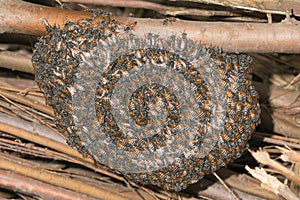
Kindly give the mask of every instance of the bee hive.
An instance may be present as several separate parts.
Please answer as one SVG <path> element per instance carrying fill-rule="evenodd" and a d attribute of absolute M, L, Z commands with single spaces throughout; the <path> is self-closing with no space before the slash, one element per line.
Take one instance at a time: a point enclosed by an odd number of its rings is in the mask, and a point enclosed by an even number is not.
<path fill-rule="evenodd" d="M 189 39 L 187 34 L 171 35 L 167 38 L 161 38 L 158 34 L 148 33 L 142 38 L 133 34 L 131 26 L 124 25 L 109 17 L 103 17 L 103 21 L 95 23 L 93 19 L 83 19 L 76 22 L 67 22 L 63 28 L 49 27 L 49 34 L 41 37 L 36 45 L 32 61 L 36 71 L 36 81 L 46 97 L 47 103 L 54 109 L 56 126 L 68 137 L 68 144 L 78 149 L 81 153 L 91 156 L 95 161 L 123 174 L 131 180 L 145 184 L 154 184 L 168 190 L 178 191 L 199 180 L 207 173 L 214 171 L 241 156 L 251 135 L 259 121 L 260 110 L 257 93 L 253 86 L 249 56 L 242 54 L 227 54 L 216 48 L 205 48 L 197 42 Z"/>

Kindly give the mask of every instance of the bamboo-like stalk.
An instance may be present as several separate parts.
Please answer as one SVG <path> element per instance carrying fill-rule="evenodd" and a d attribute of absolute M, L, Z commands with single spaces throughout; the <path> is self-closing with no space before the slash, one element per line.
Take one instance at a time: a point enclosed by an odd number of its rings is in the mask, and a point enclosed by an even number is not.
<path fill-rule="evenodd" d="M 192 2 L 202 4 L 220 5 L 221 6 L 234 8 L 243 9 L 251 11 L 257 11 L 265 13 L 276 14 L 280 14 L 284 15 L 289 12 L 293 9 L 293 14 L 300 17 L 300 5 L 299 1 L 287 0 L 280 0 L 282 1 L 274 0 L 263 0 L 265 1 L 259 0 L 244 1 L 236 0 L 167 0 L 172 3 L 177 2 Z M 162 4 L 154 2 L 147 2 L 140 0 L 126 0 L 128 1 L 120 0 L 61 0 L 61 2 L 67 2 L 80 3 L 100 5 L 122 7 L 141 8 L 155 10 L 163 14 L 171 14 L 169 13 L 178 14 L 182 14 L 181 10 L 177 7 L 166 6 Z M 190 15 L 194 14 L 194 15 L 198 13 L 199 9 L 193 9 L 190 13 Z M 192 9 L 184 8 L 188 11 Z M 183 15 L 187 13 L 183 11 Z"/>
<path fill-rule="evenodd" d="M 37 102 L 33 102 L 33 101 L 23 96 L 14 94 L 14 93 L 9 92 L 2 90 L 0 90 L 0 95 L 2 95 L 14 101 L 16 101 L 20 103 L 24 104 L 38 110 L 43 112 L 51 116 L 55 115 L 54 114 L 52 109 L 48 107 Z"/>
<path fill-rule="evenodd" d="M 23 55 L 19 53 L 16 53 L 8 51 L 1 51 L 0 54 L 0 59 L 1 67 L 3 67 L 8 68 L 13 70 L 17 70 L 33 74 L 34 73 L 34 69 L 33 68 L 30 60 L 30 56 L 26 55 Z M 18 57 L 18 59 L 15 58 Z"/>
<path fill-rule="evenodd" d="M 258 11 L 266 13 L 279 14 L 286 14 L 287 12 L 291 12 L 293 8 L 293 14 L 299 16 L 300 14 L 300 3 L 299 1 L 289 0 L 253 0 L 249 1 L 231 0 L 187 0 L 191 2 L 192 2 L 212 4 L 220 5 L 226 7 L 231 7 L 240 9 L 244 9 L 254 11 Z M 171 1 L 176 1 L 178 2 L 183 0 L 168 0 Z M 93 1 L 97 2 L 97 0 Z"/>
<path fill-rule="evenodd" d="M 20 193 L 32 195 L 37 196 L 43 199 L 49 199 L 50 195 L 52 199 L 71 200 L 71 199 L 75 200 L 86 199 L 86 200 L 90 200 L 95 199 L 86 195 L 80 194 L 81 193 L 71 191 L 60 187 L 56 187 L 50 184 L 40 181 L 9 171 L 0 170 L 0 185 L 5 188 L 13 190 Z"/>
<path fill-rule="evenodd" d="M 37 134 L 32 134 L 31 132 L 23 130 L 24 129 L 17 128 L 8 124 L 7 124 L 0 122 L 0 131 L 5 132 L 18 137 L 28 140 L 47 147 L 51 147 L 51 148 L 64 153 L 70 156 L 77 158 L 85 159 L 90 162 L 94 162 L 84 157 L 81 154 L 70 147 L 61 143 L 56 141 L 49 138 L 44 137 Z"/>
<path fill-rule="evenodd" d="M 0 153 L 0 168 L 6 170 L 12 170 L 16 172 L 25 176 L 29 177 L 42 181 L 55 185 L 59 186 L 75 191 L 95 197 L 100 199 L 123 200 L 127 199 L 121 195 L 117 195 L 104 190 L 85 183 L 84 182 L 65 177 L 61 176 L 57 174 L 53 173 L 31 166 L 22 165 L 22 163 L 19 163 L 6 157 L 4 153 Z"/>
<path fill-rule="evenodd" d="M 225 51 L 232 52 L 275 52 L 296 53 L 300 53 L 300 29 L 299 22 L 292 19 L 288 19 L 281 23 L 270 24 L 260 23 L 209 22 L 198 22 L 179 20 L 167 26 L 163 25 L 163 20 L 157 19 L 141 19 L 135 18 L 113 17 L 120 22 L 129 25 L 134 22 L 138 22 L 135 27 L 133 33 L 140 37 L 144 37 L 147 32 L 159 34 L 162 38 L 167 37 L 173 34 L 178 34 L 187 33 L 188 37 L 201 43 L 208 46 L 216 46 L 221 48 Z M 82 18 L 92 17 L 92 13 L 53 8 L 37 5 L 21 1 L 14 0 L 10 1 L 0 0 L 0 33 L 6 32 L 21 33 L 36 35 L 42 35 L 46 33 L 45 26 L 45 18 L 50 25 L 58 24 L 61 28 L 66 21 L 75 21 Z M 99 17 L 94 20 L 102 21 L 103 17 Z"/>

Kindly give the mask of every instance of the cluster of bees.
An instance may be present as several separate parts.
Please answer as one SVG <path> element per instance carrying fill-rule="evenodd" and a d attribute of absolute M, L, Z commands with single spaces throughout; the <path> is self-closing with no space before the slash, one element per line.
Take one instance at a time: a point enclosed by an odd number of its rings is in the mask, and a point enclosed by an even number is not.
<path fill-rule="evenodd" d="M 103 20 L 85 19 L 74 22 L 67 22 L 63 28 L 48 26 L 49 34 L 40 38 L 36 45 L 32 61 L 36 71 L 36 81 L 45 95 L 48 104 L 54 109 L 57 128 L 67 136 L 69 144 L 96 161 L 124 174 L 128 178 L 139 183 L 157 185 L 168 190 L 178 191 L 199 180 L 207 173 L 214 171 L 241 156 L 254 129 L 259 122 L 260 110 L 257 93 L 253 87 L 250 63 L 252 58 L 243 54 L 226 54 L 215 48 L 206 48 L 191 39 L 184 33 L 163 38 L 157 34 L 149 33 L 142 37 L 134 35 L 135 23 L 128 25 L 121 24 L 110 16 L 98 16 Z"/>

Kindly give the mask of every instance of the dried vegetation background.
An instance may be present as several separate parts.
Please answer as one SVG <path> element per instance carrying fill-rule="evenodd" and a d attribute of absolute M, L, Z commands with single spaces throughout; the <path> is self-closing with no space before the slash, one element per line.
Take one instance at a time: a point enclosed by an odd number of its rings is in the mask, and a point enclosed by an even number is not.
<path fill-rule="evenodd" d="M 171 0 L 167 1 L 157 0 L 145 1 L 137 0 L 52 0 L 27 2 L 15 0 L 11 1 L 0 0 L 0 142 L 0 198 L 9 199 L 151 199 L 182 199 L 186 200 L 207 199 L 299 199 L 300 193 L 300 103 L 299 99 L 300 93 L 300 22 L 300 1 L 269 0 L 239 1 L 215 0 Z M 55 128 L 52 110 L 46 106 L 44 98 L 34 82 L 34 72 L 30 61 L 34 44 L 39 36 L 46 33 L 41 18 L 47 19 L 50 25 L 58 24 L 62 25 L 67 20 L 74 20 L 91 15 L 82 10 L 99 9 L 112 14 L 121 22 L 130 24 L 136 21 L 135 33 L 142 35 L 146 32 L 159 30 L 163 34 L 167 35 L 172 31 L 179 31 L 187 33 L 189 37 L 200 41 L 204 44 L 220 47 L 226 51 L 249 53 L 253 58 L 254 81 L 259 92 L 262 111 L 262 122 L 251 139 L 249 151 L 225 169 L 220 170 L 177 194 L 167 192 L 151 186 L 141 186 L 126 180 L 120 175 L 111 173 L 104 166 L 96 166 L 91 159 L 85 157 L 66 145 L 64 138 Z M 168 17 L 176 17 L 176 21 L 163 26 L 163 21 Z M 133 14 L 134 18 L 126 17 Z"/>

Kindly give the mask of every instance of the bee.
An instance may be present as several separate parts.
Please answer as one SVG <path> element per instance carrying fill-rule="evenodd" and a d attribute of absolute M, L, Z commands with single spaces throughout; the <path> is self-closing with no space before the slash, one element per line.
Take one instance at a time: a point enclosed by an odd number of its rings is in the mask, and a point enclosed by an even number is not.
<path fill-rule="evenodd" d="M 247 121 L 249 120 L 249 116 L 248 115 L 244 115 L 243 118 L 246 122 Z"/>
<path fill-rule="evenodd" d="M 146 145 L 150 150 L 154 150 L 154 144 L 150 141 L 148 141 L 147 140 Z"/>
<path fill-rule="evenodd" d="M 114 19 L 111 20 L 112 24 L 117 25 L 118 23 L 118 21 Z"/>
<path fill-rule="evenodd" d="M 105 119 L 105 115 L 99 115 L 98 118 L 100 123 L 103 124 Z"/>
<path fill-rule="evenodd" d="M 145 50 L 143 49 L 139 49 L 141 50 L 138 50 L 135 52 L 136 58 L 141 58 L 145 52 Z"/>
<path fill-rule="evenodd" d="M 206 125 L 205 123 L 205 129 L 207 130 L 211 128 L 211 126 L 208 122 Z"/>
<path fill-rule="evenodd" d="M 117 148 L 122 149 L 124 148 L 125 140 L 124 138 L 119 138 L 118 142 L 117 143 Z"/>
<path fill-rule="evenodd" d="M 217 170 L 217 165 L 216 160 L 211 160 L 210 162 L 212 172 L 213 171 Z"/>
<path fill-rule="evenodd" d="M 246 85 L 248 88 L 251 84 L 251 80 L 247 79 L 246 81 Z"/>
<path fill-rule="evenodd" d="M 227 63 L 225 66 L 225 71 L 230 71 L 232 68 L 232 64 L 231 63 Z M 235 76 L 231 74 L 230 77 L 233 76 Z"/>
<path fill-rule="evenodd" d="M 223 132 L 221 135 L 222 139 L 226 141 L 229 141 L 229 137 L 227 133 Z"/>
<path fill-rule="evenodd" d="M 215 88 L 216 94 L 215 95 L 217 96 L 222 94 L 223 90 L 224 89 L 220 86 L 218 84 Z"/>
<path fill-rule="evenodd" d="M 187 33 L 183 32 L 185 33 L 182 33 L 182 39 L 186 40 L 187 38 Z"/>
<path fill-rule="evenodd" d="M 132 30 L 133 30 L 137 24 L 137 21 L 134 22 L 129 25 L 131 31 Z"/>
<path fill-rule="evenodd" d="M 237 80 L 238 82 L 237 77 L 233 77 L 229 78 L 230 82 L 229 81 L 229 86 L 232 92 L 235 93 L 238 91 L 239 83 L 238 85 Z"/>
<path fill-rule="evenodd" d="M 134 147 L 130 150 L 136 154 L 139 153 L 139 149 L 136 147 Z"/>
<path fill-rule="evenodd" d="M 228 107 L 226 111 L 229 116 L 234 114 L 234 110 L 232 108 Z"/>
<path fill-rule="evenodd" d="M 125 32 L 129 32 L 129 31 L 134 29 L 137 24 L 136 20 L 135 22 L 132 23 L 125 27 L 124 30 Z"/>
<path fill-rule="evenodd" d="M 53 60 L 52 56 L 50 54 L 47 59 L 47 63 L 51 64 Z"/>
<path fill-rule="evenodd" d="M 177 143 L 177 149 L 182 149 L 183 148 L 183 144 L 179 143 L 178 145 Z"/>
<path fill-rule="evenodd" d="M 224 80 L 226 77 L 226 70 L 223 69 L 219 67 L 218 69 L 218 73 L 220 77 L 220 78 Z"/>
<path fill-rule="evenodd" d="M 156 63 L 158 59 L 158 56 L 156 55 L 152 55 L 151 57 L 151 61 L 153 64 L 157 64 Z"/>
<path fill-rule="evenodd" d="M 176 128 L 178 124 L 179 123 L 176 123 L 173 119 L 171 123 L 172 124 L 169 124 L 171 128 Z"/>
<path fill-rule="evenodd" d="M 255 127 L 255 123 L 253 121 L 250 125 L 250 127 L 253 131 Z"/>
<path fill-rule="evenodd" d="M 55 82 L 57 85 L 63 86 L 64 84 L 62 80 L 58 79 L 56 79 Z"/>
<path fill-rule="evenodd" d="M 245 102 L 244 105 L 244 109 L 243 109 L 246 113 L 250 108 L 251 104 L 247 102 Z"/>
<path fill-rule="evenodd" d="M 240 152 L 241 151 L 241 147 L 239 146 L 238 145 L 235 149 L 236 152 Z"/>
<path fill-rule="evenodd" d="M 240 132 L 235 132 L 234 137 L 238 139 L 242 137 L 241 136 Z"/>
<path fill-rule="evenodd" d="M 238 124 L 238 126 L 237 127 L 239 132 L 242 133 L 244 132 L 244 128 L 242 124 Z"/>
<path fill-rule="evenodd" d="M 255 119 L 256 117 L 256 115 L 254 111 L 252 110 L 251 109 L 249 113 L 252 119 Z"/>
<path fill-rule="evenodd" d="M 235 61 L 233 64 L 234 69 L 237 70 L 239 67 L 238 61 Z"/>
<path fill-rule="evenodd" d="M 238 96 L 239 100 L 242 100 L 246 98 L 246 92 L 243 90 L 242 90 L 238 92 Z"/>
<path fill-rule="evenodd" d="M 83 51 L 87 51 L 88 49 L 87 43 L 86 42 L 82 42 L 79 46 L 79 49 Z"/>
<path fill-rule="evenodd" d="M 239 112 L 240 112 L 242 108 L 242 105 L 239 101 L 236 105 L 236 111 Z"/>
<path fill-rule="evenodd" d="M 232 139 L 231 137 L 231 145 L 232 147 L 236 147 L 237 146 L 237 142 L 238 138 L 233 137 Z"/>
<path fill-rule="evenodd" d="M 229 131 L 227 132 L 232 131 L 232 127 L 231 124 L 227 123 L 225 126 L 226 131 Z"/>
<path fill-rule="evenodd" d="M 101 12 L 102 17 L 112 16 L 111 15 L 113 14 L 110 12 Z"/>
<path fill-rule="evenodd" d="M 227 150 L 224 148 L 220 148 L 219 150 L 222 155 L 224 155 L 228 154 Z"/>
<path fill-rule="evenodd" d="M 166 92 L 163 94 L 163 95 L 166 100 L 169 100 L 170 98 L 170 93 Z"/>
<path fill-rule="evenodd" d="M 247 96 L 246 102 L 247 101 L 248 102 L 252 102 L 253 101 L 253 97 L 251 96 Z"/>
<path fill-rule="evenodd" d="M 198 114 L 200 118 L 204 118 L 206 115 L 206 114 L 202 109 L 198 109 Z"/>
<path fill-rule="evenodd" d="M 96 18 L 100 16 L 102 12 L 102 10 L 98 9 L 99 10 L 95 9 L 88 9 L 90 10 L 86 10 L 91 13 L 92 13 L 93 18 Z"/>
<path fill-rule="evenodd" d="M 132 13 L 130 13 L 126 16 L 129 17 L 134 17 L 136 16 Z"/>
<path fill-rule="evenodd" d="M 97 40 L 96 39 L 92 39 L 94 40 L 90 40 L 92 41 L 90 42 L 93 47 L 97 45 Z"/>
<path fill-rule="evenodd" d="M 230 90 L 226 90 L 225 92 L 228 99 L 231 99 L 233 95 L 233 94 Z"/>
<path fill-rule="evenodd" d="M 147 118 L 145 117 L 147 116 L 140 116 L 135 119 L 136 124 L 142 125 L 146 125 L 148 122 Z"/>
<path fill-rule="evenodd" d="M 131 101 L 129 104 L 129 110 L 134 111 L 136 107 L 134 102 Z"/>
<path fill-rule="evenodd" d="M 170 59 L 170 55 L 167 53 L 163 54 L 163 56 L 164 62 L 168 61 Z"/>
<path fill-rule="evenodd" d="M 210 161 L 210 162 L 214 161 L 214 156 L 210 153 L 206 155 L 208 156 L 207 157 Z"/>
<path fill-rule="evenodd" d="M 163 25 L 168 25 L 170 23 L 171 24 L 176 21 L 176 18 L 172 17 L 167 17 L 169 18 L 165 18 L 163 21 Z"/>
<path fill-rule="evenodd" d="M 42 18 L 42 22 L 45 27 L 46 30 L 49 34 L 53 29 L 53 27 L 49 25 L 48 20 L 46 18 Z"/>

